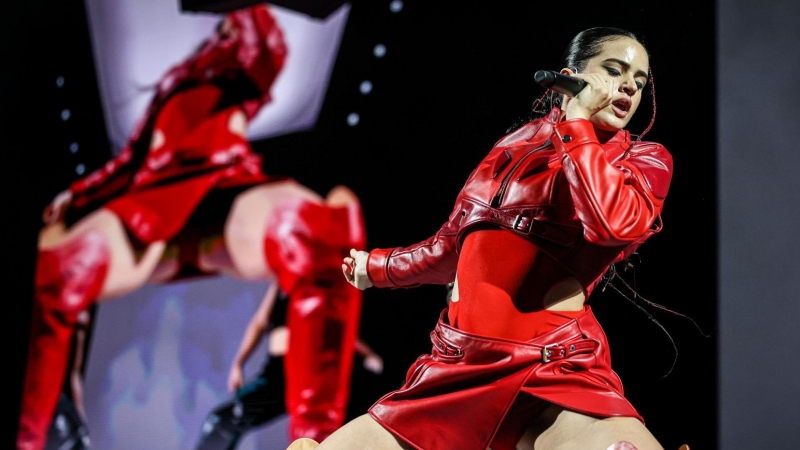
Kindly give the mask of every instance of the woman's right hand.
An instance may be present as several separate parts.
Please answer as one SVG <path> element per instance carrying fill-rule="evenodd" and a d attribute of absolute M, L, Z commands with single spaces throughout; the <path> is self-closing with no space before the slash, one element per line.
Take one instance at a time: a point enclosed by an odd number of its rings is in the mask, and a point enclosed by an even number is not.
<path fill-rule="evenodd" d="M 582 74 L 573 73 L 571 76 L 587 82 L 586 87 L 580 91 L 576 97 L 572 98 L 567 97 L 563 106 L 566 120 L 577 118 L 590 119 L 592 116 L 611 104 L 613 99 L 613 95 L 617 87 L 614 80 L 596 73 Z"/>
<path fill-rule="evenodd" d="M 350 257 L 345 257 L 342 267 L 345 278 L 350 284 L 361 290 L 363 290 L 373 286 L 367 275 L 367 260 L 369 253 L 365 251 L 358 251 L 354 249 L 350 249 Z"/>
<path fill-rule="evenodd" d="M 66 211 L 72 203 L 72 194 L 70 190 L 65 190 L 56 195 L 52 201 L 45 209 L 43 213 L 43 222 L 48 225 L 56 223 L 63 220 Z"/>
<path fill-rule="evenodd" d="M 236 364 L 231 367 L 229 374 L 228 381 L 228 387 L 230 391 L 234 393 L 244 385 L 243 380 L 244 380 L 243 371 L 241 366 Z"/>

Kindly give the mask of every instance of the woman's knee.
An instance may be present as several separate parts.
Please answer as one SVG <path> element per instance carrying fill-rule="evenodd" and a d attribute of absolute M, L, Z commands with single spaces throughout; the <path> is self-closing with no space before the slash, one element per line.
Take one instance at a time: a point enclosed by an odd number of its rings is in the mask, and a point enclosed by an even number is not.
<path fill-rule="evenodd" d="M 359 200 L 356 194 L 349 188 L 343 185 L 337 185 L 329 191 L 325 198 L 325 203 L 330 206 L 343 206 L 358 202 Z"/>
<path fill-rule="evenodd" d="M 354 419 L 343 426 L 322 442 L 319 447 L 319 450 L 345 449 L 350 450 L 413 450 L 412 447 L 404 443 L 393 435 L 368 414 L 365 414 Z"/>

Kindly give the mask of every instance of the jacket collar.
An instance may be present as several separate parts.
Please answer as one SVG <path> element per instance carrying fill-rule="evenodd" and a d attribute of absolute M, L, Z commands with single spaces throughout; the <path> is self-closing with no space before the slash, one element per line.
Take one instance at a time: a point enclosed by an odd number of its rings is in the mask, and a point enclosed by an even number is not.
<path fill-rule="evenodd" d="M 630 148 L 632 144 L 631 136 L 629 131 L 624 129 L 620 129 L 606 142 L 602 144 L 607 150 L 611 146 L 619 146 L 624 151 Z M 545 116 L 544 120 L 550 123 L 551 127 L 557 124 L 562 111 L 559 107 L 553 107 L 549 113 Z"/>

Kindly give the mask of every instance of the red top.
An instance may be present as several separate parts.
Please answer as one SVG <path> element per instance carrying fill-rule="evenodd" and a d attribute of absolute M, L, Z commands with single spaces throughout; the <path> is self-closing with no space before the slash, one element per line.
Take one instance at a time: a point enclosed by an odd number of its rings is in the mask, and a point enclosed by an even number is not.
<path fill-rule="evenodd" d="M 506 230 L 481 230 L 470 233 L 464 240 L 457 271 L 459 289 L 458 300 L 450 302 L 449 317 L 450 324 L 466 332 L 521 341 L 526 341 L 550 331 L 583 313 L 583 309 L 576 311 L 553 311 L 544 309 L 543 301 L 548 292 L 558 283 L 571 275 L 545 253 L 541 251 L 530 241 Z"/>
<path fill-rule="evenodd" d="M 662 144 L 633 141 L 628 131 L 620 130 L 610 138 L 599 141 L 589 120 L 579 119 L 557 122 L 559 110 L 544 118 L 535 120 L 500 140 L 469 176 L 456 201 L 448 219 L 434 236 L 407 247 L 373 249 L 369 253 L 366 272 L 375 287 L 408 288 L 426 284 L 447 284 L 454 280 L 465 254 L 461 247 L 467 235 L 479 229 L 502 228 L 529 241 L 578 280 L 588 297 L 610 265 L 628 257 L 644 242 L 662 229 L 661 214 L 672 175 L 672 157 Z"/>

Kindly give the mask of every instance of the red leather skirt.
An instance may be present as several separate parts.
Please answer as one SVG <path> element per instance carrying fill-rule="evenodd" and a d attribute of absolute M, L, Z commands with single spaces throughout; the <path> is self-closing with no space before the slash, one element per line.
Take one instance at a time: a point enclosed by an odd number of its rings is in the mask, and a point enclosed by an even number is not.
<path fill-rule="evenodd" d="M 231 176 L 222 170 L 163 185 L 149 187 L 125 193 L 107 203 L 104 207 L 115 213 L 129 232 L 141 242 L 147 244 L 160 240 L 170 240 L 179 233 L 202 200 L 214 189 L 230 187 L 243 188 L 251 186 L 285 180 L 287 177 L 271 176 L 260 174 L 237 174 Z"/>
<path fill-rule="evenodd" d="M 626 416 L 644 421 L 624 396 L 621 381 L 611 367 L 607 339 L 590 308 L 586 305 L 585 313 L 550 332 L 526 342 L 520 342 L 486 337 L 463 332 L 447 324 L 447 312 L 445 308 L 431 336 L 433 346 L 431 355 L 421 355 L 408 371 L 405 384 L 398 390 L 385 395 L 370 408 L 369 413 L 386 429 L 415 448 L 423 450 L 451 449 L 468 450 L 485 450 L 488 446 L 495 450 L 514 449 L 530 421 L 551 403 L 588 415 L 599 417 Z"/>

